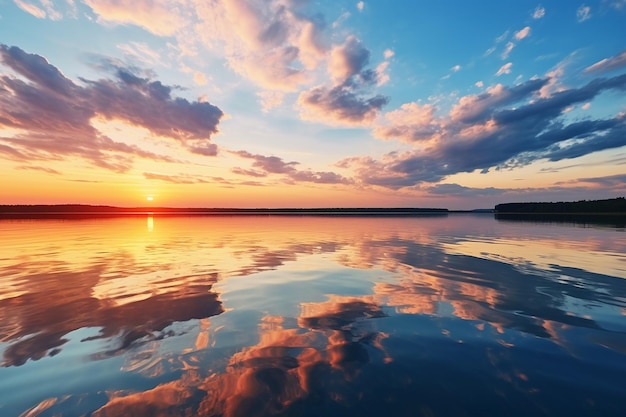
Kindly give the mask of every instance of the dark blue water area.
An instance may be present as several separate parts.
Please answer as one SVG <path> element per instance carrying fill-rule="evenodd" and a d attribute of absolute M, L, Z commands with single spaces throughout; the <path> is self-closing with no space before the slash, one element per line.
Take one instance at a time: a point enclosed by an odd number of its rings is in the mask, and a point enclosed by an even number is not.
<path fill-rule="evenodd" d="M 622 382 L 626 371 L 623 355 L 601 347 L 590 347 L 574 353 L 550 341 L 535 336 L 508 330 L 501 334 L 487 325 L 484 331 L 492 335 L 475 334 L 475 323 L 405 315 L 385 319 L 384 328 L 400 329 L 385 341 L 385 348 L 394 361 L 376 370 L 368 385 L 377 380 L 396 381 L 392 388 L 383 383 L 373 392 L 384 393 L 378 399 L 388 396 L 395 398 L 391 415 L 480 416 L 498 415 L 517 416 L 540 415 L 552 416 L 581 415 L 622 415 L 626 391 Z M 449 330 L 448 337 L 438 337 L 441 326 Z M 421 413 L 415 413 L 411 406 L 419 404 Z M 404 385 L 397 386 L 398 381 L 407 381 Z M 378 415 L 364 410 L 366 415 Z M 378 404 L 384 408 L 392 407 Z"/>

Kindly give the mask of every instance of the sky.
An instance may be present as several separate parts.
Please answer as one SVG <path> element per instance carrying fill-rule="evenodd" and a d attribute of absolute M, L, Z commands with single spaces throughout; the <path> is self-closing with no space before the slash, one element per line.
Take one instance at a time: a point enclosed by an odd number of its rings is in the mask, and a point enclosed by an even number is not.
<path fill-rule="evenodd" d="M 457 1 L 157 0 L 0 0 L 0 204 L 101 204 L 121 206 L 214 207 L 440 207 L 454 209 L 490 208 L 499 203 L 530 201 L 573 201 L 626 196 L 626 0 L 569 1 Z"/>

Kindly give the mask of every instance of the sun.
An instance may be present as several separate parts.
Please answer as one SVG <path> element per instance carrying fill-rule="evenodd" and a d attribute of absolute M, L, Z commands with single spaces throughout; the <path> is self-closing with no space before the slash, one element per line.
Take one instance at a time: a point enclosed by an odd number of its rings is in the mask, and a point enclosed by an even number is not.
<path fill-rule="evenodd" d="M 154 197 L 152 196 L 148 196 L 147 195 L 146 200 L 150 202 L 154 200 Z"/>

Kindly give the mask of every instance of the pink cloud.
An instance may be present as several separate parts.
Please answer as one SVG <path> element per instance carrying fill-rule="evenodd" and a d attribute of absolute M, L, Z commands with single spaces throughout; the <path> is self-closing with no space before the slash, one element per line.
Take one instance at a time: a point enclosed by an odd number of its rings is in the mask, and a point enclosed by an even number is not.
<path fill-rule="evenodd" d="M 626 49 L 620 53 L 609 58 L 603 59 L 584 69 L 584 73 L 603 73 L 615 70 L 626 67 Z"/>
<path fill-rule="evenodd" d="M 253 160 L 252 169 L 245 169 L 237 167 L 233 169 L 233 173 L 255 177 L 264 177 L 271 174 L 283 175 L 289 183 L 296 182 L 304 182 L 322 184 L 348 184 L 352 181 L 339 174 L 329 171 L 323 171 L 301 170 L 297 169 L 299 162 L 292 161 L 287 163 L 281 158 L 274 156 L 266 156 L 245 151 L 234 151 L 233 154 L 245 159 Z"/>
<path fill-rule="evenodd" d="M 329 61 L 328 70 L 332 78 L 335 83 L 342 83 L 351 77 L 362 71 L 369 61 L 370 53 L 356 37 L 351 36 L 346 39 L 344 44 L 334 47 L 331 52 Z"/>
<path fill-rule="evenodd" d="M 500 76 L 506 74 L 510 74 L 511 72 L 511 68 L 513 64 L 510 62 L 508 62 L 500 67 L 498 71 L 496 72 L 496 76 Z"/>
<path fill-rule="evenodd" d="M 130 2 L 121 2 L 117 0 L 85 0 L 84 2 L 89 6 L 98 17 L 98 21 L 102 23 L 117 24 L 132 24 L 140 27 L 158 36 L 171 36 L 186 26 L 186 21 L 180 6 L 173 2 L 166 0 L 137 0 Z"/>
<path fill-rule="evenodd" d="M 99 166 L 116 171 L 124 171 L 130 168 L 135 157 L 174 162 L 172 158 L 146 151 L 137 146 L 113 141 L 92 126 L 91 119 L 97 116 L 112 119 L 122 120 L 133 125 L 143 127 L 156 134 L 174 139 L 187 148 L 191 152 L 207 155 L 216 155 L 217 147 L 209 141 L 215 132 L 223 113 L 219 108 L 207 102 L 191 102 L 171 95 L 172 88 L 157 81 L 139 77 L 126 69 L 107 64 L 114 73 L 114 78 L 94 81 L 82 79 L 83 85 L 77 84 L 67 78 L 54 66 L 41 56 L 27 53 L 19 48 L 0 45 L 0 57 L 3 63 L 28 81 L 8 75 L 0 75 L 0 125 L 25 131 L 13 137 L 0 139 L 15 151 L 13 155 L 19 159 L 19 154 L 34 160 L 57 159 L 66 156 L 79 156 Z"/>
<path fill-rule="evenodd" d="M 403 104 L 398 110 L 391 111 L 385 114 L 386 123 L 375 127 L 374 132 L 375 136 L 385 139 L 395 138 L 405 142 L 429 141 L 436 139 L 441 129 L 440 122 L 435 116 L 435 107 L 431 104 L 421 105 L 417 102 Z"/>
<path fill-rule="evenodd" d="M 35 5 L 22 0 L 14 0 L 14 2 L 19 8 L 37 18 L 42 19 L 46 19 L 47 15 L 45 11 L 39 7 Z"/>
<path fill-rule="evenodd" d="M 531 28 L 528 26 L 527 26 L 522 29 L 516 32 L 514 36 L 516 40 L 521 40 L 529 36 L 530 34 Z"/>
<path fill-rule="evenodd" d="M 516 45 L 512 42 L 508 42 L 506 45 L 504 50 L 501 55 L 501 58 L 504 59 L 508 58 L 509 55 L 514 48 L 515 46 Z"/>
<path fill-rule="evenodd" d="M 298 87 L 311 81 L 309 71 L 313 70 L 325 59 L 327 48 L 324 44 L 322 33 L 324 22 L 321 18 L 307 16 L 299 10 L 297 2 L 287 2 L 276 0 L 256 1 L 228 0 L 208 5 L 199 1 L 192 1 L 195 13 L 201 24 L 192 26 L 196 29 L 194 36 L 203 44 L 213 49 L 221 49 L 232 69 L 265 89 L 284 91 L 295 91 Z"/>

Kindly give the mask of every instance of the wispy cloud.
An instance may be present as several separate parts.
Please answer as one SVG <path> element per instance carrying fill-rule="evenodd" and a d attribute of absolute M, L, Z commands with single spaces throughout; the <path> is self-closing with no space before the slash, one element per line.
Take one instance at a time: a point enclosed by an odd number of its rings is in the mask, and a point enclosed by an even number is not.
<path fill-rule="evenodd" d="M 609 2 L 610 6 L 617 10 L 622 10 L 626 8 L 626 0 L 609 0 Z"/>
<path fill-rule="evenodd" d="M 118 171 L 124 171 L 130 168 L 134 157 L 138 157 L 173 162 L 171 157 L 154 154 L 137 146 L 114 141 L 94 128 L 91 123 L 91 118 L 100 117 L 110 120 L 118 119 L 133 125 L 143 127 L 156 134 L 176 140 L 191 152 L 208 155 L 217 153 L 217 147 L 210 141 L 224 113 L 217 107 L 207 102 L 191 102 L 185 99 L 172 96 L 173 87 L 135 74 L 133 70 L 119 66 L 109 60 L 101 66 L 112 72 L 113 78 L 96 80 L 81 79 L 82 85 L 74 83 L 40 55 L 30 54 L 17 47 L 0 46 L 0 56 L 2 63 L 20 76 L 0 75 L 0 125 L 26 132 L 10 138 L 2 138 L 5 145 L 37 159 L 57 159 L 63 155 L 80 156 L 99 166 Z"/>
<path fill-rule="evenodd" d="M 430 194 L 452 196 L 480 196 L 499 195 L 503 194 L 508 190 L 491 187 L 481 188 L 464 186 L 454 183 L 444 183 L 425 188 Z"/>
<path fill-rule="evenodd" d="M 507 42 L 507 43 L 502 53 L 501 52 L 501 57 L 503 60 L 508 58 L 510 54 L 514 48 L 515 47 L 515 43 L 511 42 Z"/>
<path fill-rule="evenodd" d="M 511 72 L 511 68 L 513 64 L 510 62 L 508 62 L 500 67 L 498 71 L 497 71 L 495 75 L 498 76 L 500 76 L 506 74 L 510 74 Z"/>
<path fill-rule="evenodd" d="M 531 26 L 526 26 L 513 34 L 513 36 L 510 41 L 507 42 L 501 54 L 501 58 L 504 60 L 508 58 L 513 49 L 516 47 L 518 42 L 530 36 L 531 30 Z M 508 35 L 508 32 L 505 33 Z"/>
<path fill-rule="evenodd" d="M 527 26 L 522 29 L 516 32 L 514 36 L 516 40 L 521 40 L 529 36 L 531 31 L 531 30 L 530 26 Z"/>
<path fill-rule="evenodd" d="M 157 64 L 161 61 L 161 57 L 159 53 L 151 49 L 146 43 L 133 41 L 126 43 L 117 45 L 117 48 L 122 51 L 127 59 L 135 61 L 140 64 L 153 66 Z"/>
<path fill-rule="evenodd" d="M 206 179 L 202 177 L 193 176 L 186 174 L 175 175 L 154 173 L 148 172 L 143 173 L 144 178 L 152 180 L 158 180 L 171 183 L 178 184 L 189 184 L 206 183 L 211 182 Z"/>
<path fill-rule="evenodd" d="M 266 156 L 245 151 L 233 151 L 232 153 L 242 158 L 252 160 L 252 170 L 236 168 L 232 171 L 241 175 L 247 175 L 255 177 L 263 177 L 272 174 L 284 175 L 289 182 L 303 182 L 323 184 L 349 184 L 351 181 L 339 174 L 329 171 L 323 171 L 301 170 L 297 169 L 299 162 L 292 161 L 287 163 L 281 158 L 274 156 Z"/>
<path fill-rule="evenodd" d="M 21 170 L 38 171 L 50 174 L 57 175 L 61 175 L 61 172 L 58 171 L 54 169 L 48 167 L 33 165 L 20 165 L 22 166 L 17 166 L 16 169 Z"/>
<path fill-rule="evenodd" d="M 606 187 L 612 187 L 620 189 L 626 192 L 626 174 L 620 174 L 616 175 L 600 177 L 596 177 L 580 178 L 576 181 L 581 182 L 595 184 L 600 185 Z"/>
<path fill-rule="evenodd" d="M 163 36 L 172 36 L 178 31 L 184 28 L 185 22 L 181 9 L 177 3 L 166 0 L 138 0 L 128 3 L 115 0 L 84 0 L 84 3 L 88 5 L 96 15 L 100 23 L 111 24 L 134 24 L 156 35 Z"/>
<path fill-rule="evenodd" d="M 576 13 L 577 21 L 579 22 L 583 22 L 591 18 L 591 9 L 590 7 L 583 4 L 577 9 Z"/>
<path fill-rule="evenodd" d="M 31 3 L 21 0 L 14 0 L 14 2 L 19 8 L 37 18 L 43 19 L 47 17 L 46 12 L 41 8 Z"/>
<path fill-rule="evenodd" d="M 537 6 L 532 15 L 533 19 L 540 19 L 544 17 L 545 15 L 545 8 L 541 6 Z"/>
<path fill-rule="evenodd" d="M 588 67 L 583 71 L 586 73 L 604 73 L 619 69 L 626 67 L 626 50 L 614 56 L 607 58 L 603 59 Z"/>

